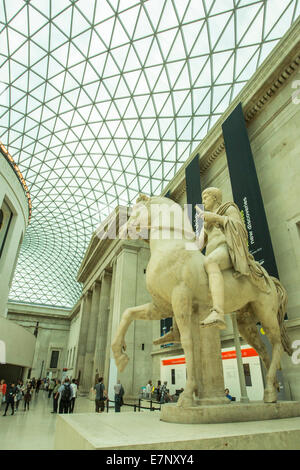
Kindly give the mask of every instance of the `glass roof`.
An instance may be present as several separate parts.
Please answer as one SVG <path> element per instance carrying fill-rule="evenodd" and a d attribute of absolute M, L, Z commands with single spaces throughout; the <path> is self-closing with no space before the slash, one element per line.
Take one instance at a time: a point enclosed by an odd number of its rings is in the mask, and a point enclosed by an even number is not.
<path fill-rule="evenodd" d="M 81 287 L 76 281 L 76 275 L 92 233 L 117 205 L 133 204 L 139 192 L 159 195 L 163 189 L 298 16 L 300 9 L 300 0 L 100 0 L 0 0 L 0 139 L 18 164 L 30 190 L 33 205 L 32 218 L 22 246 L 10 295 L 10 300 L 59 306 L 72 307 L 80 296 Z"/>

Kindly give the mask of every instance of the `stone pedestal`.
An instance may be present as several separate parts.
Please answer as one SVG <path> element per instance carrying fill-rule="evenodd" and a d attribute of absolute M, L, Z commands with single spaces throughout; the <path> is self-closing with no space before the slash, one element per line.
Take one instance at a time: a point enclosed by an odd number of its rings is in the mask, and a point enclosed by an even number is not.
<path fill-rule="evenodd" d="M 210 327 L 206 328 L 200 327 L 200 322 L 208 313 L 200 315 L 194 312 L 192 321 L 193 323 L 193 337 L 195 364 L 195 374 L 198 387 L 198 391 L 196 395 L 196 403 L 199 405 L 208 405 L 227 404 L 228 400 L 224 394 L 224 381 L 221 351 L 220 333 L 216 327 Z"/>
<path fill-rule="evenodd" d="M 227 405 L 217 405 L 211 404 L 186 408 L 182 408 L 174 404 L 166 404 L 162 406 L 161 413 L 161 421 L 172 423 L 189 424 L 205 424 L 228 423 L 234 423 L 252 421 L 262 421 L 267 420 L 300 417 L 300 402 L 283 402 L 273 403 L 255 402 L 247 403 L 231 402 L 227 399 Z"/>
<path fill-rule="evenodd" d="M 129 451 L 134 450 L 153 451 L 162 450 L 177 450 L 180 454 L 184 454 L 184 450 L 300 450 L 300 418 L 274 419 L 263 421 L 241 422 L 217 424 L 182 424 L 178 425 L 160 420 L 160 413 L 156 411 L 134 412 L 123 412 L 123 406 L 121 414 L 112 412 L 99 414 L 89 413 L 57 415 L 55 439 L 55 450 L 105 450 L 110 451 L 112 456 L 119 450 Z M 194 463 L 198 464 L 197 457 L 194 455 Z M 271 403 L 270 409 L 275 408 Z M 211 411 L 214 407 L 208 407 Z M 149 457 L 145 454 L 145 460 Z M 231 408 L 230 403 L 227 408 Z M 169 406 L 164 404 L 164 408 Z"/>

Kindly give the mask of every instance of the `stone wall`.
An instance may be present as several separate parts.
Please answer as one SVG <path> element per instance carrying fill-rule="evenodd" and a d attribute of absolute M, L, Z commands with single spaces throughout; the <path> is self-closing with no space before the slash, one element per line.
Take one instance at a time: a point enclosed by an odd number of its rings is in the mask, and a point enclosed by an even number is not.
<path fill-rule="evenodd" d="M 50 308 L 15 304 L 9 303 L 8 316 L 8 320 L 11 320 L 10 325 L 16 323 L 29 332 L 34 340 L 35 346 L 33 350 L 33 355 L 31 363 L 26 364 L 26 368 L 31 368 L 31 377 L 39 378 L 40 377 L 46 377 L 49 372 L 52 372 L 53 377 L 62 378 L 63 368 L 67 367 L 67 347 L 70 328 L 70 311 L 58 311 Z M 59 351 L 58 363 L 55 368 L 50 368 L 50 364 L 52 351 Z M 25 348 L 24 342 L 22 342 L 22 347 Z M 33 335 L 36 331 L 36 336 Z"/>

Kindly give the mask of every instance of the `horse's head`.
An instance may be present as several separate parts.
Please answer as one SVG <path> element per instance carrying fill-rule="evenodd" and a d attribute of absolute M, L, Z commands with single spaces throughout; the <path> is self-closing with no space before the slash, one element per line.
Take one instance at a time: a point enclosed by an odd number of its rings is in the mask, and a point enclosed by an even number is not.
<path fill-rule="evenodd" d="M 140 194 L 135 204 L 132 208 L 130 212 L 130 216 L 125 224 L 120 227 L 119 234 L 120 239 L 142 239 L 147 240 L 149 239 L 150 217 L 149 204 L 150 206 L 150 198 L 144 194 Z"/>

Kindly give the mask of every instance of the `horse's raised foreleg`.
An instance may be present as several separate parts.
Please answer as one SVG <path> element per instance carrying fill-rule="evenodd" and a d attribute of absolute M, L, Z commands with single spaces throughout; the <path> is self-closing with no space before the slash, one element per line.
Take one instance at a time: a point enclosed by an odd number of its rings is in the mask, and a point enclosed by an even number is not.
<path fill-rule="evenodd" d="M 196 390 L 195 369 L 193 350 L 192 333 L 192 295 L 189 288 L 183 283 L 182 283 L 173 290 L 172 297 L 172 305 L 175 318 L 180 332 L 181 342 L 185 355 L 187 371 L 187 378 L 185 390 L 180 395 L 177 406 L 186 407 L 193 406 L 194 402 L 193 395 Z"/>
<path fill-rule="evenodd" d="M 126 309 L 123 314 L 116 334 L 112 344 L 112 349 L 116 364 L 119 372 L 122 372 L 125 368 L 129 360 L 128 356 L 124 351 L 126 350 L 125 337 L 126 333 L 131 322 L 138 319 L 145 320 L 151 320 L 160 319 L 166 316 L 158 310 L 156 306 L 151 303 L 143 305 Z"/>

